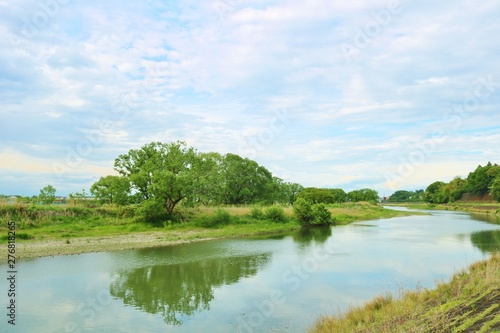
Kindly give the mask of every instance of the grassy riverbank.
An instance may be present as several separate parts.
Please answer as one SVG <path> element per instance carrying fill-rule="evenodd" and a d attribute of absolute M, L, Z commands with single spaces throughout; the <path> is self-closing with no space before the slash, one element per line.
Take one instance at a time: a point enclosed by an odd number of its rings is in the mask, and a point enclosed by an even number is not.
<path fill-rule="evenodd" d="M 416 203 L 400 203 L 402 204 L 387 203 L 388 206 L 399 206 L 406 207 L 414 209 L 437 210 L 449 210 L 462 211 L 474 213 L 479 213 L 491 215 L 500 215 L 500 203 L 494 202 L 463 202 L 459 201 L 454 203 L 442 204 Z"/>
<path fill-rule="evenodd" d="M 179 223 L 166 222 L 154 225 L 142 221 L 138 218 L 134 207 L 102 207 L 92 208 L 67 205 L 55 206 L 0 205 L 0 243 L 7 243 L 7 223 L 14 220 L 16 224 L 17 248 L 17 258 L 26 258 L 64 254 L 70 254 L 160 246 L 209 239 L 266 234 L 282 233 L 299 229 L 300 225 L 293 216 L 293 209 L 289 207 L 274 208 L 266 207 L 212 207 L 184 208 L 179 212 L 182 217 Z M 380 206 L 368 203 L 349 203 L 329 206 L 335 224 L 346 224 L 356 221 L 409 215 L 414 214 L 384 209 Z"/>
<path fill-rule="evenodd" d="M 426 290 L 418 292 L 406 292 L 400 299 L 394 299 L 391 295 L 380 296 L 363 306 L 354 308 L 346 313 L 333 317 L 322 317 L 310 331 L 310 333 L 325 333 L 335 332 L 340 333 L 367 332 L 389 333 L 398 332 L 454 332 L 473 333 L 500 332 L 500 253 L 487 260 L 473 264 L 468 270 L 460 272 L 454 275 L 450 282 L 440 284 L 433 290 Z"/>

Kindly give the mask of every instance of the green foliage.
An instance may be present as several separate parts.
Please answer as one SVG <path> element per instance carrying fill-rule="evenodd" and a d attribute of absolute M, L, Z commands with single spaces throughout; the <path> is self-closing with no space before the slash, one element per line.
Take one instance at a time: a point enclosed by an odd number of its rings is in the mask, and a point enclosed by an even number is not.
<path fill-rule="evenodd" d="M 436 181 L 431 184 L 426 188 L 425 193 L 425 198 L 427 202 L 432 203 L 442 203 L 447 202 L 447 199 L 445 195 L 442 190 L 442 189 L 445 184 L 444 182 L 440 181 Z"/>
<path fill-rule="evenodd" d="M 136 212 L 140 220 L 147 223 L 158 225 L 165 221 L 169 220 L 172 217 L 166 211 L 161 201 L 155 198 L 152 198 L 145 200 L 141 203 Z"/>
<path fill-rule="evenodd" d="M 265 218 L 265 215 L 261 207 L 253 207 L 251 211 L 250 216 L 254 219 L 261 220 Z"/>
<path fill-rule="evenodd" d="M 489 162 L 485 167 L 479 165 L 475 171 L 469 173 L 467 179 L 463 179 L 460 177 L 456 177 L 449 183 L 445 183 L 441 181 L 437 181 L 429 185 L 425 192 L 425 200 L 430 203 L 435 204 L 444 204 L 460 200 L 464 195 L 481 197 L 489 192 L 494 199 L 499 200 L 498 188 L 500 184 L 497 183 L 497 178 L 500 177 L 500 166 Z"/>
<path fill-rule="evenodd" d="M 406 202 L 419 202 L 424 201 L 424 190 L 410 191 L 403 190 L 399 190 L 394 193 L 389 197 L 387 201 L 390 202 L 399 202 L 397 203 Z"/>
<path fill-rule="evenodd" d="M 258 163 L 247 158 L 243 158 L 234 154 L 225 154 L 223 161 L 223 169 L 222 173 L 224 179 L 221 200 L 223 204 L 236 205 L 258 203 L 258 202 L 271 203 L 274 199 L 273 186 L 274 188 L 272 174 L 264 167 L 259 165 Z"/>
<path fill-rule="evenodd" d="M 202 217 L 198 223 L 198 225 L 199 225 L 206 228 L 217 228 L 225 225 L 229 225 L 233 220 L 233 218 L 228 211 L 227 211 L 223 209 L 218 209 L 215 213 L 214 215 L 204 216 Z"/>
<path fill-rule="evenodd" d="M 135 190 L 141 194 L 144 200 L 155 198 L 155 204 L 158 208 L 162 202 L 162 210 L 166 210 L 167 215 L 172 215 L 175 206 L 189 194 L 192 193 L 195 184 L 196 176 L 193 170 L 193 165 L 195 164 L 196 154 L 193 148 L 187 147 L 184 142 L 179 141 L 168 143 L 153 142 L 145 145 L 140 149 L 132 149 L 127 154 L 121 155 L 115 160 L 115 170 L 128 179 Z"/>
<path fill-rule="evenodd" d="M 492 184 L 489 189 L 490 190 L 490 194 L 493 198 L 499 202 L 500 202 L 500 175 L 498 175 L 494 180 L 492 183 Z"/>
<path fill-rule="evenodd" d="M 336 202 L 334 195 L 330 189 L 309 187 L 310 188 L 304 188 L 298 195 L 297 199 L 303 199 L 311 204 L 321 203 L 325 203 L 327 204 Z"/>
<path fill-rule="evenodd" d="M 279 178 L 274 177 L 266 168 L 247 158 L 243 158 L 234 154 L 221 155 L 216 153 L 198 153 L 191 147 L 187 147 L 184 142 L 177 141 L 172 143 L 165 143 L 155 142 L 145 145 L 140 149 L 132 149 L 126 154 L 120 155 L 115 161 L 115 169 L 123 178 L 128 180 L 134 193 L 132 201 L 139 202 L 153 198 L 162 202 L 164 208 L 169 215 L 174 214 L 174 208 L 182 201 L 184 205 L 192 207 L 198 204 L 208 205 L 219 204 L 237 205 L 259 203 L 270 203 L 290 200 L 290 196 L 296 195 L 297 186 L 285 193 L 285 186 Z M 102 199 L 110 203 L 116 197 L 111 186 L 106 184 L 107 177 L 96 184 L 93 191 Z M 129 192 L 127 186 L 120 186 L 121 193 Z M 108 179 L 114 182 L 121 177 Z"/>
<path fill-rule="evenodd" d="M 330 189 L 331 194 L 332 192 L 333 198 L 333 203 L 343 203 L 347 201 L 348 197 L 346 192 L 342 189 L 338 188 L 333 188 L 335 189 Z"/>
<path fill-rule="evenodd" d="M 467 180 L 467 185 L 465 190 L 475 195 L 482 195 L 487 194 L 495 179 L 500 173 L 500 166 L 496 164 L 492 164 L 489 161 L 487 165 L 483 167 L 479 165 L 474 172 L 469 173 Z"/>
<path fill-rule="evenodd" d="M 91 186 L 90 191 L 93 196 L 102 203 L 105 203 L 121 205 L 125 205 L 129 202 L 130 188 L 130 182 L 126 177 L 114 176 L 101 177 L 101 178 Z"/>
<path fill-rule="evenodd" d="M 371 189 L 366 188 L 358 190 L 354 190 L 348 193 L 347 196 L 350 202 L 355 202 L 365 201 L 370 202 L 377 202 L 379 201 L 379 197 L 378 192 L 372 189 Z"/>
<path fill-rule="evenodd" d="M 213 152 L 208 153 L 199 153 L 193 166 L 193 171 L 196 176 L 196 186 L 193 187 L 193 191 L 186 199 L 187 202 L 192 205 L 199 204 L 207 205 L 220 203 L 223 194 L 224 178 L 223 171 L 224 159 L 220 154 Z"/>
<path fill-rule="evenodd" d="M 272 207 L 268 207 L 265 211 L 265 217 L 270 220 L 274 222 L 277 222 L 282 223 L 287 222 L 287 219 L 283 208 L 279 206 L 270 206 Z"/>
<path fill-rule="evenodd" d="M 303 198 L 299 197 L 294 203 L 293 206 L 293 210 L 296 217 L 301 224 L 304 225 L 310 224 L 314 217 L 311 204 Z"/>
<path fill-rule="evenodd" d="M 298 195 L 302 190 L 304 188 L 300 184 L 296 183 L 285 182 L 281 179 L 277 177 L 273 177 L 273 186 L 272 190 L 274 194 L 272 201 L 276 203 L 287 204 L 287 205 L 292 204 L 296 199 Z"/>
<path fill-rule="evenodd" d="M 331 224 L 332 216 L 331 218 L 331 213 L 327 208 L 325 204 L 321 203 L 312 205 L 304 199 L 298 198 L 293 206 L 294 213 L 296 217 L 302 225 L 327 225 Z"/>
<path fill-rule="evenodd" d="M 43 204 L 51 204 L 54 202 L 55 198 L 56 189 L 51 185 L 48 185 L 46 186 L 40 190 L 40 195 L 39 193 L 38 200 Z"/>
<path fill-rule="evenodd" d="M 312 206 L 312 211 L 313 219 L 311 224 L 318 225 L 327 225 L 331 224 L 331 213 L 324 204 L 316 204 Z"/>

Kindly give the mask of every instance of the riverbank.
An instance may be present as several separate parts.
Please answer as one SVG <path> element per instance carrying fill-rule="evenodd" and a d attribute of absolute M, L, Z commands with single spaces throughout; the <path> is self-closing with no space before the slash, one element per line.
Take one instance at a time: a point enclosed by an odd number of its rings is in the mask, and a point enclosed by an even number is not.
<path fill-rule="evenodd" d="M 354 308 L 346 313 L 335 316 L 326 316 L 319 319 L 316 324 L 309 332 L 316 333 L 339 332 L 337 333 L 372 332 L 384 333 L 403 332 L 423 333 L 428 332 L 452 332 L 473 333 L 500 332 L 500 254 L 495 254 L 488 260 L 475 263 L 466 270 L 458 273 L 447 283 L 441 283 L 433 290 L 425 290 L 417 292 L 406 292 L 401 298 L 395 299 L 390 295 L 380 296 L 363 306 Z"/>
<path fill-rule="evenodd" d="M 19 207 L 8 207 L 0 217 L 0 243 L 6 244 L 8 231 L 7 226 L 8 221 L 14 221 L 16 225 L 16 259 L 26 259 L 49 256 L 111 251 L 166 246 L 215 239 L 286 233 L 302 228 L 293 217 L 292 207 L 283 208 L 286 220 L 279 223 L 263 218 L 251 217 L 255 212 L 253 207 L 223 207 L 230 216 L 230 223 L 208 227 L 201 227 L 208 217 L 216 216 L 221 208 L 200 208 L 186 212 L 187 220 L 181 223 L 159 225 L 155 226 L 136 220 L 128 208 L 97 208 L 61 207 L 45 208 Z M 340 225 L 358 221 L 414 215 L 413 213 L 384 209 L 380 206 L 367 203 L 349 204 L 329 206 L 336 224 Z M 1 263 L 6 258 L 0 257 Z"/>
<path fill-rule="evenodd" d="M 462 202 L 458 201 L 453 203 L 443 204 L 417 203 L 385 203 L 386 206 L 394 206 L 405 207 L 413 209 L 432 210 L 447 210 L 462 211 L 466 212 L 500 216 L 500 203 L 492 202 L 482 202 L 478 201 L 470 202 Z"/>

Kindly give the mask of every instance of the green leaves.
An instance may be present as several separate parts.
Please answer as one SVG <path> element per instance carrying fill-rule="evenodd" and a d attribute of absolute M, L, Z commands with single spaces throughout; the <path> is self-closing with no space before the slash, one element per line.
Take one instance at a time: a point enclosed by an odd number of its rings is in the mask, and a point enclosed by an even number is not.
<path fill-rule="evenodd" d="M 51 185 L 48 185 L 46 186 L 40 190 L 40 195 L 39 193 L 38 200 L 43 204 L 50 204 L 54 202 L 55 198 L 56 189 Z"/>
<path fill-rule="evenodd" d="M 373 202 L 377 202 L 379 201 L 379 197 L 378 192 L 372 189 L 364 188 L 365 189 L 355 190 L 352 191 L 347 194 L 348 199 L 352 202 L 358 202 L 362 201 Z"/>
<path fill-rule="evenodd" d="M 316 204 L 312 205 L 309 202 L 302 198 L 298 198 L 293 206 L 294 213 L 297 218 L 302 225 L 327 225 L 331 224 L 332 220 L 331 212 L 327 208 L 323 203 Z"/>
<path fill-rule="evenodd" d="M 140 197 L 142 201 L 148 201 L 141 211 L 152 219 L 157 218 L 148 213 L 152 208 L 157 209 L 160 202 L 162 210 L 166 211 L 167 215 L 172 216 L 176 205 L 182 201 L 189 205 L 201 204 L 230 204 L 234 205 L 255 203 L 259 202 L 274 203 L 278 190 L 282 190 L 269 171 L 255 161 L 232 154 L 221 155 L 216 153 L 199 153 L 181 141 L 170 143 L 153 142 L 145 145 L 139 149 L 132 149 L 126 154 L 120 155 L 115 161 L 115 169 L 121 176 L 129 181 L 131 188 L 131 192 Z M 110 192 L 112 188 L 104 184 L 104 179 L 93 186 L 95 193 L 111 201 L 113 197 Z M 296 195 L 295 188 L 290 195 Z"/>
<path fill-rule="evenodd" d="M 121 176 L 107 176 L 101 178 L 91 186 L 90 191 L 95 198 L 103 203 L 115 204 L 120 205 L 125 205 L 129 202 L 130 190 L 130 182 L 128 178 Z"/>
<path fill-rule="evenodd" d="M 500 175 L 498 175 L 494 180 L 490 188 L 490 193 L 493 198 L 499 202 L 500 202 Z"/>
<path fill-rule="evenodd" d="M 156 207 L 159 202 L 166 211 L 168 215 L 172 215 L 176 205 L 189 194 L 192 193 L 192 189 L 195 183 L 196 176 L 193 170 L 193 165 L 195 164 L 196 154 L 193 148 L 187 147 L 185 142 L 179 141 L 169 143 L 154 142 L 144 145 L 141 149 L 135 150 L 130 150 L 127 154 L 121 155 L 115 160 L 115 169 L 123 176 L 129 179 L 133 189 L 142 195 L 143 200 L 153 200 Z"/>

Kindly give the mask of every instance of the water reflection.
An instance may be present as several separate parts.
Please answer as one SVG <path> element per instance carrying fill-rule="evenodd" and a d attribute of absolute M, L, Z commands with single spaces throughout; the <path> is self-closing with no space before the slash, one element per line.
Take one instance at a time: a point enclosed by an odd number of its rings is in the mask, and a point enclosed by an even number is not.
<path fill-rule="evenodd" d="M 491 230 L 487 231 L 483 231 L 477 232 L 471 234 L 471 243 L 479 249 L 484 253 L 489 253 L 497 251 L 500 251 L 500 230 Z"/>
<path fill-rule="evenodd" d="M 332 234 L 332 228 L 328 226 L 316 226 L 312 227 L 303 227 L 292 235 L 294 241 L 303 245 L 309 245 L 313 241 L 320 244 L 325 242 Z"/>
<path fill-rule="evenodd" d="M 472 213 L 471 216 L 474 220 L 477 220 L 486 222 L 494 224 L 500 224 L 500 217 L 499 215 L 481 214 L 476 213 Z"/>
<path fill-rule="evenodd" d="M 263 253 L 253 255 L 230 257 L 207 258 L 200 260 L 177 263 L 167 265 L 151 266 L 125 271 L 118 272 L 110 286 L 110 295 L 122 299 L 126 305 L 130 305 L 152 314 L 160 314 L 166 323 L 174 325 L 181 325 L 183 320 L 179 319 L 184 315 L 191 316 L 197 311 L 208 310 L 210 302 L 214 299 L 214 290 L 218 287 L 238 282 L 241 278 L 255 275 L 260 268 L 270 260 L 270 253 Z"/>

